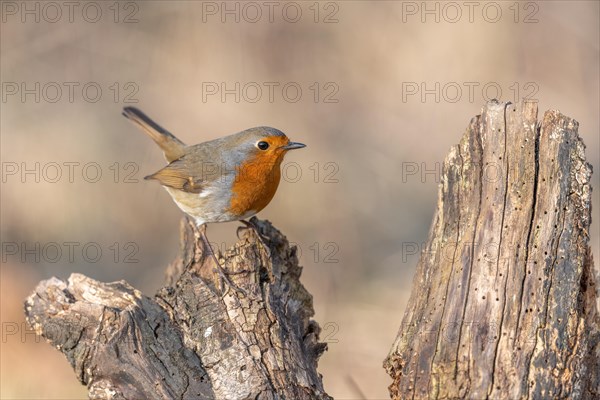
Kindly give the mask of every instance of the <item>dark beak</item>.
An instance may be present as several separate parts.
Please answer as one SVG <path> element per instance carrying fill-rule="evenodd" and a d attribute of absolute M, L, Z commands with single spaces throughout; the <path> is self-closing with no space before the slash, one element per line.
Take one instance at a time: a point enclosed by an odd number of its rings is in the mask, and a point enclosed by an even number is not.
<path fill-rule="evenodd" d="M 289 142 L 287 145 L 280 147 L 285 150 L 289 150 L 298 149 L 306 147 L 306 145 L 301 143 L 295 142 Z"/>

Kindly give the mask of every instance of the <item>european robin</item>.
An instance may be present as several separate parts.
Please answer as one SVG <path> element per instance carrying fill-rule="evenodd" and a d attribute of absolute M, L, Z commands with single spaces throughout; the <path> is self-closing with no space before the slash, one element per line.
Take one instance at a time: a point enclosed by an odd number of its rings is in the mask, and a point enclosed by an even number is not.
<path fill-rule="evenodd" d="M 139 126 L 162 150 L 169 165 L 144 179 L 156 180 L 165 188 L 182 211 L 194 218 L 198 226 L 202 227 L 203 239 L 207 242 L 205 234 L 206 222 L 223 222 L 239 220 L 249 225 L 244 219 L 253 216 L 267 206 L 272 199 L 279 185 L 281 173 L 280 166 L 286 153 L 290 150 L 306 147 L 303 143 L 291 142 L 282 131 L 269 127 L 261 127 L 251 128 L 235 134 L 194 145 L 188 146 L 160 126 L 138 109 L 133 107 L 125 107 L 122 114 Z"/>

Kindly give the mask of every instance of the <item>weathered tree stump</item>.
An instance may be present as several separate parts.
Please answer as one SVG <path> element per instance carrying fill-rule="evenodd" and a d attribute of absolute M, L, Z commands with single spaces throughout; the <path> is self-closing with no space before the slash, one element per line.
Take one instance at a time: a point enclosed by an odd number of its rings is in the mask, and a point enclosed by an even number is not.
<path fill-rule="evenodd" d="M 427 243 L 418 264 L 411 295 L 399 333 L 384 366 L 393 379 L 390 392 L 394 399 L 420 398 L 445 399 L 600 398 L 599 355 L 599 321 L 595 301 L 597 295 L 592 257 L 588 243 L 588 230 L 591 220 L 591 166 L 585 161 L 584 146 L 577 133 L 578 123 L 556 111 L 548 111 L 538 124 L 536 103 L 513 104 L 491 101 L 481 115 L 473 118 L 459 145 L 452 148 L 444 164 L 437 209 Z"/>
<path fill-rule="evenodd" d="M 232 283 L 247 293 L 232 289 L 216 272 L 213 259 L 203 246 L 198 229 L 187 217 L 182 223 L 182 254 L 167 270 L 167 285 L 152 298 L 145 296 L 125 282 L 101 283 L 79 274 L 73 274 L 67 282 L 54 278 L 41 282 L 25 303 L 27 321 L 67 357 L 80 381 L 88 387 L 91 399 L 331 399 L 323 390 L 321 377 L 317 372 L 317 360 L 326 348 L 326 344 L 318 342 L 320 327 L 311 318 L 313 314 L 312 298 L 299 281 L 301 271 L 294 246 L 290 247 L 285 237 L 268 222 L 254 220 L 263 237 L 261 241 L 253 230 L 247 230 L 244 238 L 224 254 L 224 269 Z M 268 253 L 261 242 L 265 242 L 270 248 Z"/>

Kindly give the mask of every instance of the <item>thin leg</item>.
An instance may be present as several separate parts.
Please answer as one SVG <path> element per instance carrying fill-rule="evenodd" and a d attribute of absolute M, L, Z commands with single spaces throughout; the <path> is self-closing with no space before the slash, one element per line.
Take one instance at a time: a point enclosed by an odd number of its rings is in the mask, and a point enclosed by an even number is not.
<path fill-rule="evenodd" d="M 245 290 L 234 285 L 229 278 L 225 273 L 221 267 L 219 262 L 207 238 L 206 233 L 207 225 L 203 224 L 200 228 L 201 238 L 207 251 L 210 252 L 216 267 L 215 269 L 218 273 L 222 281 L 226 281 L 227 285 L 240 293 L 242 293 L 247 297 L 247 293 Z"/>
<path fill-rule="evenodd" d="M 262 245 L 268 256 L 269 258 L 271 255 L 270 249 L 269 247 L 266 243 L 264 239 L 266 239 L 260 233 L 258 228 L 254 223 L 244 220 L 240 220 L 240 222 L 244 224 L 246 228 L 247 229 L 251 229 L 255 234 L 258 240 Z M 239 230 L 244 228 L 240 227 L 239 226 L 237 234 L 239 238 Z"/>

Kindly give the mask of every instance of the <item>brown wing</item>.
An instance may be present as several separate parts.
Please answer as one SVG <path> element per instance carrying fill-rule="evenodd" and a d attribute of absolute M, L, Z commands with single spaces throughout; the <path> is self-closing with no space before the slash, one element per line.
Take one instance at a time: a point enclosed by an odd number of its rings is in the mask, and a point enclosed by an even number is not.
<path fill-rule="evenodd" d="M 181 160 L 176 160 L 157 172 L 144 178 L 148 180 L 157 180 L 162 185 L 186 192 L 193 193 L 200 193 L 203 189 L 202 181 L 198 178 L 194 178 L 192 173 Z"/>

